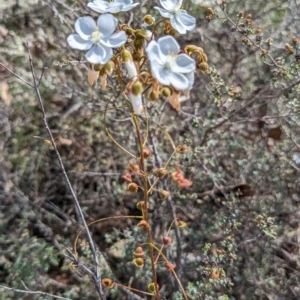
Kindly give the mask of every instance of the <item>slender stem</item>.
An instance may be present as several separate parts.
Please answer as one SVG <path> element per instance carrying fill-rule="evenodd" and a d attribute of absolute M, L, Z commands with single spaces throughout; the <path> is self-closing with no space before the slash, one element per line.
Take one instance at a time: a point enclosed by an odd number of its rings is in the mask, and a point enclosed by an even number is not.
<path fill-rule="evenodd" d="M 61 296 L 58 296 L 44 292 L 40 291 L 33 291 L 28 289 L 24 290 L 20 289 L 12 288 L 6 286 L 0 285 L 0 289 L 2 289 L 12 291 L 19 293 L 30 294 L 38 295 L 47 296 L 54 299 L 68 300 L 72 300 L 70 298 L 66 298 Z"/>
<path fill-rule="evenodd" d="M 179 281 L 181 281 L 181 276 L 182 268 L 181 264 L 182 252 L 182 246 L 180 230 L 179 231 L 178 225 L 175 208 L 173 204 L 173 200 L 171 195 L 169 195 L 166 200 L 168 205 L 171 216 L 175 223 L 174 229 L 176 240 L 176 270 Z M 149 133 L 150 142 L 152 143 L 154 157 L 157 165 L 160 169 L 162 167 L 162 163 L 157 151 L 155 144 L 153 134 L 151 130 Z M 161 180 L 163 187 L 164 190 L 168 190 L 168 188 L 166 180 L 164 178 Z"/>
<path fill-rule="evenodd" d="M 155 289 L 155 292 L 157 300 L 160 300 L 159 289 L 158 290 L 157 278 L 155 262 L 154 257 L 154 252 L 152 247 L 153 241 L 150 226 L 146 228 L 147 232 L 148 239 L 149 251 L 151 263 L 153 281 Z M 139 125 L 137 118 L 134 114 L 132 114 L 132 118 L 136 129 L 137 137 L 140 150 L 140 167 L 143 174 L 146 174 L 146 171 L 145 160 L 143 156 L 143 149 L 144 147 Z M 145 207 L 144 218 L 147 223 L 149 223 L 148 206 L 148 185 L 147 176 L 143 176 L 144 201 L 145 205 L 143 206 Z"/>
<path fill-rule="evenodd" d="M 71 193 L 74 204 L 75 204 L 76 210 L 82 223 L 85 228 L 91 251 L 92 251 L 94 260 L 95 270 L 92 277 L 98 294 L 99 294 L 101 300 L 105 300 L 106 299 L 105 295 L 102 290 L 101 279 L 100 266 L 96 249 L 95 245 L 88 227 L 77 197 L 66 172 L 64 165 L 53 136 L 50 128 L 47 121 L 45 110 L 34 71 L 30 49 L 27 43 L 27 48 L 29 56 L 30 67 L 32 75 L 33 81 L 33 87 L 36 93 L 39 103 L 42 114 L 44 125 L 48 134 L 50 140 L 54 149 L 56 155 L 58 159 L 61 170 L 66 181 L 68 187 Z"/>

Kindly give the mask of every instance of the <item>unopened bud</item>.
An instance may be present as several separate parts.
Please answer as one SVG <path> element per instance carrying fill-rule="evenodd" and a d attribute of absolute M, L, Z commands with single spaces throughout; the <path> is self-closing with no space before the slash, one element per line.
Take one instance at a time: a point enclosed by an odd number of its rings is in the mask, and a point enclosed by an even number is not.
<path fill-rule="evenodd" d="M 159 168 L 156 170 L 156 174 L 159 178 L 163 178 L 168 172 L 166 168 Z"/>
<path fill-rule="evenodd" d="M 111 74 L 115 68 L 115 65 L 113 61 L 111 60 L 109 61 L 104 65 L 102 69 L 104 69 L 106 73 L 106 74 L 111 75 Z"/>
<path fill-rule="evenodd" d="M 155 22 L 155 18 L 154 18 L 150 15 L 148 14 L 143 17 L 143 22 L 144 20 L 145 24 L 150 26 L 154 24 Z"/>
<path fill-rule="evenodd" d="M 179 145 L 176 150 L 176 151 L 181 154 L 185 154 L 185 153 L 189 152 L 189 149 L 187 145 L 183 144 Z"/>
<path fill-rule="evenodd" d="M 136 174 L 140 173 L 140 169 L 138 164 L 129 163 L 127 166 L 127 169 L 129 172 L 138 173 Z"/>
<path fill-rule="evenodd" d="M 113 280 L 109 278 L 103 278 L 102 281 L 102 286 L 103 286 L 107 288 L 112 288 L 114 284 Z"/>
<path fill-rule="evenodd" d="M 206 72 L 208 69 L 208 64 L 205 62 L 201 62 L 201 63 L 197 65 L 197 68 L 203 72 Z"/>
<path fill-rule="evenodd" d="M 148 286 L 148 291 L 152 293 L 155 292 L 155 287 L 154 283 L 150 283 Z"/>
<path fill-rule="evenodd" d="M 164 236 L 163 239 L 163 243 L 165 246 L 169 246 L 172 242 L 172 238 L 169 236 Z"/>
<path fill-rule="evenodd" d="M 242 12 L 241 10 L 238 14 L 239 19 L 240 18 L 243 18 L 244 14 L 243 10 Z"/>
<path fill-rule="evenodd" d="M 136 266 L 140 268 L 142 268 L 144 266 L 144 262 L 143 258 L 135 258 L 133 261 L 133 262 L 135 265 Z"/>
<path fill-rule="evenodd" d="M 146 254 L 145 253 L 142 248 L 143 247 L 137 247 L 134 252 L 133 254 L 138 257 L 142 257 Z"/>
<path fill-rule="evenodd" d="M 181 228 L 185 228 L 187 226 L 186 222 L 179 220 L 178 223 L 178 227 Z"/>
<path fill-rule="evenodd" d="M 132 181 L 132 177 L 130 173 L 125 173 L 127 174 L 122 175 L 122 179 L 123 179 L 128 182 L 131 183 Z"/>
<path fill-rule="evenodd" d="M 209 7 L 207 10 L 208 13 L 210 14 L 214 14 L 214 10 L 213 9 Z"/>
<path fill-rule="evenodd" d="M 292 42 L 294 45 L 298 44 L 298 39 L 295 37 L 292 38 Z"/>
<path fill-rule="evenodd" d="M 161 196 L 163 200 L 167 199 L 170 195 L 171 194 L 170 191 L 164 190 L 160 190 L 158 191 Z"/>
<path fill-rule="evenodd" d="M 136 38 L 134 41 L 134 46 L 136 50 L 141 49 L 139 48 L 143 48 L 143 39 L 141 38 Z"/>
<path fill-rule="evenodd" d="M 148 95 L 148 99 L 151 101 L 157 101 L 159 98 L 159 92 L 157 91 L 151 91 Z"/>
<path fill-rule="evenodd" d="M 170 88 L 166 87 L 164 87 L 161 92 L 164 97 L 169 97 L 171 95 L 171 91 Z"/>
<path fill-rule="evenodd" d="M 149 228 L 150 227 L 147 221 L 143 220 L 139 222 L 137 226 L 140 228 Z"/>
<path fill-rule="evenodd" d="M 132 182 L 128 184 L 127 188 L 130 192 L 134 193 L 138 191 L 138 185 L 136 183 Z"/>
<path fill-rule="evenodd" d="M 149 158 L 151 154 L 151 153 L 150 149 L 146 148 L 144 150 L 143 148 L 142 154 L 145 159 Z"/>
<path fill-rule="evenodd" d="M 179 180 L 177 181 L 178 187 L 182 188 L 186 188 L 191 186 L 193 185 L 193 181 L 192 181 L 188 179 L 184 178 L 185 179 Z"/>
<path fill-rule="evenodd" d="M 141 95 L 143 92 L 143 87 L 141 82 L 140 81 L 136 81 L 132 86 L 132 94 L 135 96 Z"/>
<path fill-rule="evenodd" d="M 130 60 L 130 61 L 134 61 L 133 60 L 132 56 L 129 50 L 125 49 L 123 49 L 122 54 L 122 58 L 123 62 L 126 62 Z"/>

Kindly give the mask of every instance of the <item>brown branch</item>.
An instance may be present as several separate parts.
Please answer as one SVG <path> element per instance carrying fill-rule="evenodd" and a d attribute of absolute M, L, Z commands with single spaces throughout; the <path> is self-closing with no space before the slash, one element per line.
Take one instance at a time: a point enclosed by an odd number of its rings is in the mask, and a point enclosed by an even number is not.
<path fill-rule="evenodd" d="M 32 75 L 33 81 L 33 85 L 29 84 L 35 91 L 37 96 L 40 107 L 42 114 L 44 125 L 55 152 L 58 159 L 61 170 L 66 181 L 68 187 L 71 193 L 72 197 L 78 216 L 86 230 L 87 237 L 89 242 L 90 248 L 93 254 L 95 271 L 91 273 L 97 292 L 102 300 L 106 299 L 105 295 L 102 290 L 101 281 L 100 266 L 96 249 L 95 245 L 90 232 L 87 226 L 84 215 L 74 190 L 71 184 L 65 169 L 64 165 L 53 136 L 50 128 L 48 124 L 44 107 L 42 99 L 40 93 L 39 88 L 34 71 L 31 54 L 28 43 L 27 42 L 27 47 L 29 58 L 30 67 Z"/>
<path fill-rule="evenodd" d="M 48 296 L 52 298 L 64 300 L 71 300 L 70 298 L 66 298 L 61 296 L 58 296 L 44 292 L 40 291 L 24 290 L 13 288 L 8 287 L 6 286 L 0 285 L 0 289 L 2 289 L 17 292 L 17 293 L 32 294 L 46 296 Z"/>

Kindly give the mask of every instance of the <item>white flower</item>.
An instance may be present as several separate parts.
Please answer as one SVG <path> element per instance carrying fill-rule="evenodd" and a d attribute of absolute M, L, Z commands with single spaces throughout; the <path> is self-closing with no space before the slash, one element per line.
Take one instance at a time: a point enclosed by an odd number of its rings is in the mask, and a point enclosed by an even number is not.
<path fill-rule="evenodd" d="M 178 44 L 175 39 L 171 36 L 166 36 L 161 38 L 157 41 L 151 41 L 146 49 L 147 54 L 150 61 L 151 71 L 152 76 L 157 79 L 160 84 L 168 86 L 172 85 L 176 90 L 183 91 L 191 88 L 191 81 L 183 74 L 192 73 L 195 69 L 195 61 L 186 54 L 178 54 L 180 48 Z"/>
<path fill-rule="evenodd" d="M 137 76 L 137 70 L 135 65 L 133 61 L 131 60 L 127 60 L 129 61 L 124 62 L 124 64 L 130 78 L 133 78 Z"/>
<path fill-rule="evenodd" d="M 168 18 L 169 18 L 171 23 L 172 27 L 178 31 L 180 33 L 185 35 L 186 31 L 190 31 L 194 29 L 196 24 L 196 19 L 188 14 L 185 10 L 181 9 L 182 3 L 183 0 L 160 0 L 160 3 L 163 8 L 162 8 L 155 6 L 154 8 L 158 10 L 163 17 Z"/>
<path fill-rule="evenodd" d="M 126 43 L 127 37 L 126 33 L 123 30 L 113 34 L 117 26 L 118 21 L 115 17 L 110 14 L 104 14 L 98 17 L 97 23 L 89 16 L 80 18 L 76 21 L 75 26 L 76 34 L 72 34 L 68 37 L 67 41 L 70 47 L 75 49 L 84 50 L 89 50 L 85 56 L 88 61 L 93 64 L 104 64 L 108 62 L 112 57 L 113 53 L 111 48 L 119 47 Z"/>
<path fill-rule="evenodd" d="M 142 95 L 134 95 L 133 93 L 129 93 L 128 96 L 131 102 L 133 110 L 135 114 L 141 114 L 143 110 L 142 101 Z"/>
<path fill-rule="evenodd" d="M 99 0 L 95 0 L 92 2 L 88 3 L 88 7 L 99 13 L 116 13 L 128 11 L 139 5 L 139 3 L 135 3 L 134 4 L 132 0 L 113 0 L 108 2 L 106 1 Z"/>

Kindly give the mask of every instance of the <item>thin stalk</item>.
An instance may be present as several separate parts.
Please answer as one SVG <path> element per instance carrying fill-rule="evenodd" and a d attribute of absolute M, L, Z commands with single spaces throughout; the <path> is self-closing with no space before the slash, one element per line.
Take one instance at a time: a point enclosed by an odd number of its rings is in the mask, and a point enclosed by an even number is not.
<path fill-rule="evenodd" d="M 161 299 L 159 293 L 155 263 L 153 249 L 151 246 L 153 243 L 150 226 L 146 228 L 147 232 L 149 248 L 149 252 L 150 256 L 152 272 L 152 276 L 155 289 L 156 299 L 159 300 Z M 146 171 L 145 160 L 143 156 L 143 142 L 140 130 L 139 124 L 137 118 L 135 114 L 132 114 L 132 117 L 136 130 L 137 137 L 140 150 L 140 167 L 143 174 L 146 174 Z M 144 201 L 145 205 L 144 204 L 145 209 L 144 218 L 147 223 L 148 223 L 149 218 L 148 211 L 148 185 L 147 176 L 143 176 Z"/>

